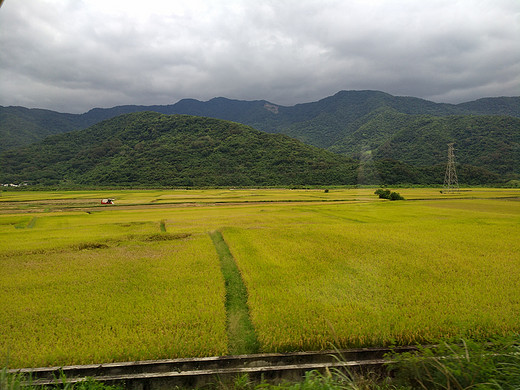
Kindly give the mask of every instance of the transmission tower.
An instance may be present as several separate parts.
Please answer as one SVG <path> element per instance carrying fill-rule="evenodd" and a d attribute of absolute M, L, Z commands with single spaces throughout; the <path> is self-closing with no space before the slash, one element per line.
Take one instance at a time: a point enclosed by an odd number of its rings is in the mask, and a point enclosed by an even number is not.
<path fill-rule="evenodd" d="M 448 193 L 458 191 L 459 187 L 458 180 L 455 168 L 455 164 L 454 147 L 453 148 L 454 143 L 448 143 L 448 161 L 445 174 L 444 183 L 443 188 L 444 186 L 444 191 Z"/>

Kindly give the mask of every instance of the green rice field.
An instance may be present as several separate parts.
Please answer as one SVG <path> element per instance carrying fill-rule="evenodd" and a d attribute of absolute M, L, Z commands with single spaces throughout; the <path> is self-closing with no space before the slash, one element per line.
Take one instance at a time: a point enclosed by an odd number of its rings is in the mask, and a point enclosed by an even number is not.
<path fill-rule="evenodd" d="M 235 260 L 247 290 L 250 317 L 262 352 L 310 350 L 345 347 L 427 343 L 463 337 L 482 339 L 520 332 L 520 189 L 473 188 L 443 195 L 438 188 L 396 190 L 407 199 L 393 202 L 377 198 L 373 189 L 299 190 L 267 189 L 48 191 L 2 191 L 0 198 L 0 366 L 31 367 L 229 354 L 226 326 L 226 288 L 217 253 L 208 232 L 220 231 Z M 115 205 L 101 205 L 101 198 L 115 198 Z"/>

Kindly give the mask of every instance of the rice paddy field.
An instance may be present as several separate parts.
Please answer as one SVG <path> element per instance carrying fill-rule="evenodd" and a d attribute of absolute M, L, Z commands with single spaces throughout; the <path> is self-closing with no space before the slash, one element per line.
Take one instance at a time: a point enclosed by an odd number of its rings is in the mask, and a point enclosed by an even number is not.
<path fill-rule="evenodd" d="M 520 190 L 475 188 L 443 195 L 438 188 L 396 190 L 407 199 L 393 202 L 379 199 L 368 189 L 294 190 L 277 189 L 78 191 L 2 191 L 0 201 L 0 366 L 31 367 L 228 354 L 226 287 L 217 253 L 208 232 L 220 231 L 234 258 L 245 285 L 250 316 L 262 352 L 325 349 L 343 347 L 425 343 L 468 337 L 481 339 L 520 332 Z M 115 205 L 101 205 L 101 198 L 115 198 Z"/>

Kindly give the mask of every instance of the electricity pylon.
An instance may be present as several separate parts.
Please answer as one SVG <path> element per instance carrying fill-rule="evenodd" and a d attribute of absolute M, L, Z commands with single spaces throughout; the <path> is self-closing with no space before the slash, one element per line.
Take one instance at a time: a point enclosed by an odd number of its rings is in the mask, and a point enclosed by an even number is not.
<path fill-rule="evenodd" d="M 453 147 L 454 143 L 448 143 L 448 161 L 445 174 L 444 183 L 443 188 L 444 186 L 444 191 L 448 193 L 458 191 L 459 187 L 458 180 L 455 168 L 455 162 L 454 149 Z"/>

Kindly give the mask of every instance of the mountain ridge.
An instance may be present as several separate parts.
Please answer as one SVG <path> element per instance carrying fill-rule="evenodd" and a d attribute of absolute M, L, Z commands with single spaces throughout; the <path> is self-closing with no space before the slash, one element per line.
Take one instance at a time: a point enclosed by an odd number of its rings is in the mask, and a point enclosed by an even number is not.
<path fill-rule="evenodd" d="M 35 108 L 33 109 L 17 106 L 0 107 L 0 151 L 37 141 L 48 135 L 85 128 L 104 120 L 123 114 L 134 112 L 153 111 L 168 115 L 177 114 L 204 116 L 233 121 L 245 124 L 266 132 L 287 134 L 314 145 L 327 148 L 332 146 L 331 141 L 315 135 L 306 134 L 304 130 L 314 126 L 316 121 L 324 120 L 332 123 L 332 128 L 328 132 L 328 138 L 333 137 L 337 142 L 346 130 L 344 125 L 356 120 L 381 106 L 387 106 L 409 115 L 433 115 L 437 116 L 458 115 L 504 115 L 520 117 L 520 97 L 507 97 L 485 98 L 459 104 L 437 103 L 415 97 L 395 96 L 380 91 L 366 90 L 342 91 L 314 102 L 300 103 L 293 106 L 283 106 L 264 100 L 239 100 L 219 97 L 204 101 L 193 99 L 181 99 L 177 103 L 166 105 L 123 105 L 110 108 L 94 108 L 82 114 L 70 114 Z"/>

